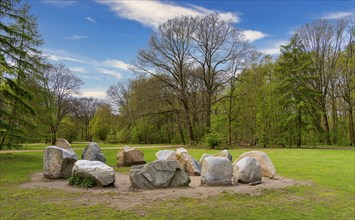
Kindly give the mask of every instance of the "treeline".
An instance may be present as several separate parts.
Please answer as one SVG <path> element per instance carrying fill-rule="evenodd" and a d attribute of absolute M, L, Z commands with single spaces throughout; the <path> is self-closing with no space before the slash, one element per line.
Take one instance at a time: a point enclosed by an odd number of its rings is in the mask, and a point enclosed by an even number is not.
<path fill-rule="evenodd" d="M 113 142 L 198 144 L 210 141 L 223 142 L 232 146 L 300 146 L 304 144 L 325 144 L 354 145 L 354 103 L 355 93 L 354 22 L 351 18 L 334 21 L 318 20 L 297 29 L 287 45 L 281 46 L 281 54 L 277 58 L 260 54 L 245 39 L 242 32 L 223 20 L 215 13 L 204 17 L 179 17 L 163 23 L 151 37 L 147 48 L 141 49 L 132 65 L 132 71 L 137 73 L 137 77 L 127 83 L 120 82 L 110 87 L 107 94 L 111 105 L 99 110 L 94 118 L 93 127 L 101 121 L 100 139 Z M 108 122 L 110 127 L 103 131 Z"/>
<path fill-rule="evenodd" d="M 106 100 L 77 97 L 82 83 L 65 65 L 52 65 L 37 48 L 44 42 L 37 30 L 36 18 L 29 14 L 29 7 L 16 0 L 2 0 L 0 4 L 0 74 L 0 149 L 25 142 L 53 142 L 59 136 L 72 141 L 103 141 L 115 143 L 150 143 L 207 144 L 213 147 L 221 143 L 232 146 L 299 146 L 309 144 L 323 144 L 354 145 L 355 66 L 354 49 L 354 20 L 350 18 L 335 21 L 317 20 L 298 29 L 286 45 L 281 46 L 281 54 L 277 57 L 259 54 L 245 38 L 242 31 L 235 28 L 232 24 L 221 19 L 217 13 L 201 17 L 178 17 L 161 24 L 150 38 L 147 48 L 141 49 L 130 67 L 137 77 L 128 81 L 120 81 L 108 89 Z"/>

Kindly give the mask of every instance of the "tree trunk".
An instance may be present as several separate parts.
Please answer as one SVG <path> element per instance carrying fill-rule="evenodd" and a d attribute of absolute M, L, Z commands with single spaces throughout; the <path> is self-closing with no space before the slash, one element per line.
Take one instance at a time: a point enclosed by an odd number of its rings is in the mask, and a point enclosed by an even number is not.
<path fill-rule="evenodd" d="M 188 104 L 189 103 L 185 100 L 182 100 L 183 108 L 184 106 L 185 119 L 188 132 L 189 136 L 189 145 L 192 145 L 194 142 L 194 134 L 191 121 L 190 118 L 190 110 Z"/>
<path fill-rule="evenodd" d="M 326 144 L 330 145 L 331 144 L 330 133 L 328 118 L 327 114 L 325 111 L 323 114 L 323 121 L 325 136 Z"/>
<path fill-rule="evenodd" d="M 211 124 L 211 116 L 212 100 L 212 96 L 210 91 L 207 92 L 206 103 L 206 127 L 208 132 L 210 132 Z"/>
<path fill-rule="evenodd" d="M 55 145 L 56 139 L 57 129 L 54 127 L 51 128 L 51 134 L 52 132 L 51 137 L 52 135 L 51 140 L 51 144 L 54 145 Z"/>
<path fill-rule="evenodd" d="M 336 144 L 338 140 L 337 141 L 338 137 L 338 119 L 336 103 L 336 99 L 333 94 L 332 99 L 332 132 L 333 134 L 332 141 L 335 145 Z"/>
<path fill-rule="evenodd" d="M 181 122 L 180 117 L 179 115 L 178 124 L 180 137 L 183 144 L 184 146 L 186 144 L 184 134 L 182 127 L 182 123 Z"/>
<path fill-rule="evenodd" d="M 349 111 L 349 132 L 350 144 L 351 146 L 355 146 L 355 142 L 354 129 L 353 112 L 352 108 L 350 108 Z"/>
<path fill-rule="evenodd" d="M 233 98 L 232 93 L 229 98 L 229 102 L 228 117 L 228 143 L 230 147 L 232 144 L 232 104 Z"/>
<path fill-rule="evenodd" d="M 297 123 L 297 148 L 300 148 L 302 143 L 302 117 L 301 110 L 298 110 Z"/>

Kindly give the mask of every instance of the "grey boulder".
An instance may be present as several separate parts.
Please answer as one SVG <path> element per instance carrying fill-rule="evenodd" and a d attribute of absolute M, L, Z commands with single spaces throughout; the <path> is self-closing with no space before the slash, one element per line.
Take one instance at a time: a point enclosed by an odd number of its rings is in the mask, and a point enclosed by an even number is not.
<path fill-rule="evenodd" d="M 238 182 L 239 181 L 245 183 L 251 183 L 259 181 L 261 181 L 262 177 L 261 166 L 259 162 L 254 158 L 248 157 L 244 157 L 236 163 L 234 164 L 233 169 L 233 175 L 232 184 L 237 184 Z"/>
<path fill-rule="evenodd" d="M 232 165 L 228 158 L 222 157 L 208 157 L 203 160 L 203 163 L 201 173 L 201 185 L 221 186 L 226 185 L 231 185 L 231 181 L 233 173 L 233 170 Z"/>
<path fill-rule="evenodd" d="M 78 160 L 74 165 L 73 169 L 72 170 L 72 176 L 74 176 L 84 178 L 90 178 L 94 180 L 96 185 L 99 186 L 106 186 L 113 185 L 115 181 L 115 173 L 112 167 L 111 167 L 100 161 Z"/>
<path fill-rule="evenodd" d="M 206 158 L 214 156 L 211 154 L 203 154 L 200 159 L 199 162 L 202 168 L 203 162 L 203 160 Z"/>
<path fill-rule="evenodd" d="M 175 151 L 171 150 L 159 150 L 156 154 L 156 158 L 159 160 L 177 160 L 177 156 Z"/>
<path fill-rule="evenodd" d="M 148 164 L 132 166 L 132 167 L 129 173 L 130 182 L 134 188 L 145 189 L 150 189 L 165 188 L 183 186 L 188 186 L 191 181 L 188 174 L 182 169 L 180 167 L 177 161 L 173 160 L 157 160 Z"/>
<path fill-rule="evenodd" d="M 91 142 L 84 150 L 82 154 L 82 158 L 83 160 L 98 161 L 102 161 L 100 162 L 106 163 L 106 159 L 102 151 L 96 142 Z"/>
<path fill-rule="evenodd" d="M 51 179 L 69 178 L 71 175 L 74 164 L 77 160 L 78 158 L 75 152 L 71 150 L 67 150 L 60 147 L 54 146 L 49 146 L 44 149 L 43 167 L 43 171 L 44 177 Z"/>

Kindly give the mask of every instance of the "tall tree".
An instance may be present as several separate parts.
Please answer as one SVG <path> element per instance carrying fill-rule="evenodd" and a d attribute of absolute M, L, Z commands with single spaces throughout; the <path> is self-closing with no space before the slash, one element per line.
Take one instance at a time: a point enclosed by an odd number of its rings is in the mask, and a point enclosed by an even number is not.
<path fill-rule="evenodd" d="M 31 86 L 36 86 L 36 80 L 39 76 L 38 67 L 40 66 L 41 54 L 36 48 L 43 43 L 37 28 L 37 22 L 35 17 L 29 14 L 29 5 L 20 6 L 17 1 L 6 1 L 1 2 L 0 6 L 1 10 L 0 19 L 1 17 L 0 28 L 0 55 L 1 69 L 0 80 L 1 88 L 0 93 L 1 99 L 0 103 L 2 116 L 0 119 L 1 129 L 0 135 L 1 139 L 0 147 L 1 149 L 7 137 L 7 141 L 10 145 L 14 136 L 16 140 L 25 139 L 24 132 L 27 128 L 33 126 L 33 119 L 35 111 L 29 102 L 32 98 Z"/>
<path fill-rule="evenodd" d="M 278 62 L 278 68 L 280 80 L 278 87 L 281 97 L 281 102 L 286 110 L 287 108 L 286 116 L 283 120 L 283 125 L 288 127 L 290 136 L 289 139 L 290 145 L 292 145 L 292 139 L 296 139 L 296 143 L 297 147 L 301 147 L 302 143 L 302 134 L 305 129 L 306 122 L 305 121 L 305 116 L 307 113 L 307 109 L 313 109 L 309 102 L 310 98 L 322 95 L 313 90 L 310 83 L 312 77 L 309 76 L 309 73 L 314 71 L 312 64 L 310 53 L 303 51 L 300 42 L 299 36 L 296 34 L 291 40 L 289 44 L 281 47 L 281 55 Z M 291 131 L 294 130 L 295 134 Z M 294 127 L 296 129 L 290 129 Z"/>
<path fill-rule="evenodd" d="M 73 95 L 78 94 L 82 81 L 78 78 L 67 68 L 62 64 L 57 65 L 48 65 L 44 71 L 44 77 L 42 83 L 42 100 L 44 108 L 43 115 L 43 119 L 50 131 L 51 135 L 51 141 L 53 145 L 56 141 L 58 128 L 61 122 L 65 116 L 69 114 L 70 107 L 70 103 Z"/>
<path fill-rule="evenodd" d="M 195 75 L 203 80 L 204 86 L 203 92 L 205 96 L 206 106 L 206 126 L 208 130 L 210 130 L 211 124 L 211 114 L 212 106 L 216 97 L 216 95 L 224 84 L 228 81 L 231 68 L 230 62 L 239 58 L 238 56 L 241 51 L 239 48 L 245 44 L 241 36 L 241 32 L 233 27 L 232 24 L 221 19 L 219 15 L 215 13 L 202 17 L 195 18 L 194 29 L 194 33 L 191 37 L 193 38 L 194 42 L 193 50 L 191 50 L 191 55 L 194 61 L 198 64 L 200 73 Z"/>
<path fill-rule="evenodd" d="M 313 104 L 317 106 L 321 113 L 313 112 L 314 120 L 319 122 L 317 126 L 320 132 L 324 133 L 325 141 L 327 144 L 331 144 L 330 131 L 330 127 L 329 116 L 327 111 L 327 107 L 332 79 L 336 71 L 336 68 L 341 50 L 344 46 L 343 43 L 343 39 L 345 27 L 345 23 L 341 20 L 335 23 L 325 20 L 317 20 L 312 23 L 304 25 L 296 32 L 300 38 L 300 40 L 303 50 L 311 54 L 312 64 L 315 71 L 309 74 L 313 77 L 312 84 L 313 88 L 321 94 L 320 96 L 313 97 Z"/>
<path fill-rule="evenodd" d="M 179 96 L 181 105 L 184 111 L 184 118 L 188 132 L 189 142 L 191 144 L 195 141 L 191 118 L 191 111 L 189 103 L 189 90 L 191 85 L 189 83 L 190 73 L 192 62 L 190 55 L 192 41 L 191 37 L 195 28 L 192 24 L 193 20 L 191 17 L 184 16 L 186 17 L 179 17 L 169 20 L 161 25 L 159 27 L 156 33 L 154 33 L 150 40 L 148 49 L 140 50 L 136 61 L 134 65 L 134 71 L 150 75 L 156 77 L 164 82 L 176 92 Z"/>

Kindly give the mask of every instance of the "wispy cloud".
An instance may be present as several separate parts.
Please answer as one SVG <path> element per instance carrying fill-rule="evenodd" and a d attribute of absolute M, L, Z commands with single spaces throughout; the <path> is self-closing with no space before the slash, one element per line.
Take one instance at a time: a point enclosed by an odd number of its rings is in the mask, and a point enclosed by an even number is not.
<path fill-rule="evenodd" d="M 271 43 L 271 46 L 266 48 L 260 49 L 259 50 L 260 52 L 271 55 L 276 55 L 280 54 L 280 47 L 281 45 L 285 45 L 289 42 L 288 41 L 280 40 L 282 41 L 278 41 Z"/>
<path fill-rule="evenodd" d="M 348 11 L 338 11 L 336 12 L 330 12 L 326 14 L 321 18 L 326 19 L 337 19 L 344 18 L 350 16 L 354 16 L 354 12 Z"/>
<path fill-rule="evenodd" d="M 103 62 L 103 64 L 108 66 L 109 67 L 117 68 L 129 71 L 129 67 L 131 66 L 123 61 L 119 60 L 107 60 Z"/>
<path fill-rule="evenodd" d="M 97 70 L 99 73 L 114 77 L 119 80 L 123 79 L 122 78 L 122 73 L 121 75 L 118 71 L 101 68 L 98 68 Z"/>
<path fill-rule="evenodd" d="M 83 89 L 80 95 L 82 97 L 92 97 L 102 99 L 106 97 L 106 89 L 104 89 L 100 87 L 92 89 Z"/>
<path fill-rule="evenodd" d="M 84 35 L 80 35 L 74 34 L 70 36 L 63 37 L 63 39 L 68 40 L 79 40 L 88 38 L 88 36 Z"/>
<path fill-rule="evenodd" d="M 83 67 L 72 67 L 69 69 L 73 72 L 78 73 L 82 73 L 86 72 L 86 69 Z"/>
<path fill-rule="evenodd" d="M 86 20 L 96 24 L 97 23 L 96 20 L 92 19 L 94 18 L 89 17 L 85 17 Z"/>
<path fill-rule="evenodd" d="M 57 7 L 65 7 L 73 5 L 77 2 L 76 1 L 70 0 L 42 0 L 43 3 Z"/>
<path fill-rule="evenodd" d="M 161 1 L 139 1 L 139 4 L 135 1 L 116 1 L 96 0 L 97 2 L 108 6 L 110 10 L 115 12 L 117 16 L 122 18 L 136 21 L 146 26 L 153 28 L 157 28 L 159 24 L 177 16 L 185 15 L 196 16 L 203 15 L 214 12 L 219 12 L 222 19 L 226 20 L 230 20 L 235 23 L 239 22 L 239 18 L 236 14 L 229 12 L 223 12 L 210 10 L 205 8 L 193 5 L 189 5 L 185 7 L 174 4 Z"/>
<path fill-rule="evenodd" d="M 250 41 L 250 42 L 254 42 L 255 41 L 263 38 L 267 36 L 268 36 L 268 35 L 259 31 L 251 30 L 244 30 L 243 32 L 246 39 Z"/>
<path fill-rule="evenodd" d="M 80 74 L 80 77 L 86 79 L 100 80 L 103 75 L 110 76 L 120 80 L 124 78 L 120 71 L 123 70 L 123 73 L 126 74 L 130 72 L 129 67 L 130 65 L 121 60 L 117 59 L 110 59 L 102 61 L 96 60 L 91 58 L 79 56 L 71 53 L 67 51 L 59 50 L 54 50 L 46 48 L 43 49 L 44 53 L 48 58 L 49 60 L 57 62 L 68 62 L 74 63 L 74 66 L 69 69 L 74 72 Z"/>
<path fill-rule="evenodd" d="M 71 57 L 65 56 L 56 55 L 52 54 L 46 54 L 46 53 L 43 55 L 47 56 L 49 60 L 56 61 L 68 61 L 81 63 L 82 61 Z"/>

